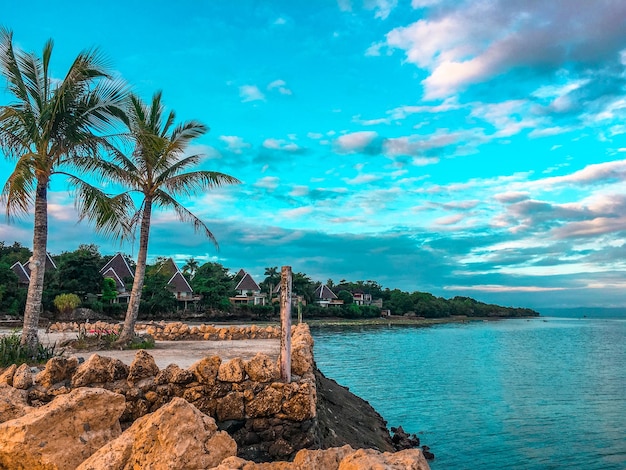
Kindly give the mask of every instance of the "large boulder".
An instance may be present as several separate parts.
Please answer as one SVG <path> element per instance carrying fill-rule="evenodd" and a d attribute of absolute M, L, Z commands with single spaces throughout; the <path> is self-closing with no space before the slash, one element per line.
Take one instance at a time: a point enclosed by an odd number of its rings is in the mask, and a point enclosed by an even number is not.
<path fill-rule="evenodd" d="M 124 409 L 124 397 L 103 389 L 89 388 L 79 388 L 68 394 L 62 395 L 43 407 L 36 408 L 21 417 L 0 424 L 0 468 L 19 470 L 42 469 L 50 470 L 65 469 L 74 469 L 98 449 L 121 434 L 119 418 Z"/>
<path fill-rule="evenodd" d="M 55 356 L 46 363 L 45 369 L 36 375 L 35 382 L 45 388 L 49 388 L 58 383 L 70 381 L 79 364 L 77 357 L 69 357 Z"/>
<path fill-rule="evenodd" d="M 128 382 L 138 382 L 142 379 L 158 376 L 159 369 L 153 357 L 144 350 L 139 350 L 136 354 L 134 359 L 130 366 L 128 377 Z"/>
<path fill-rule="evenodd" d="M 344 458 L 339 465 L 338 470 L 360 470 L 368 468 L 374 469 L 378 468 L 390 470 L 429 470 L 430 468 L 420 449 L 409 449 L 394 453 L 390 452 L 381 453 L 372 449 L 360 449 Z"/>
<path fill-rule="evenodd" d="M 27 404 L 28 392 L 24 390 L 17 389 L 9 385 L 0 383 L 0 423 L 2 423 L 22 416 L 30 412 L 33 408 Z"/>
<path fill-rule="evenodd" d="M 195 363 L 189 369 L 194 375 L 200 384 L 209 385 L 214 385 L 217 380 L 218 371 L 221 364 L 221 358 L 218 356 L 212 356 L 210 357 L 206 357 Z"/>
<path fill-rule="evenodd" d="M 118 438 L 103 447 L 80 465 L 77 470 L 119 470 L 135 468 L 143 468 L 155 470 L 178 469 L 196 470 L 212 468 L 218 466 L 220 462 L 228 457 L 236 455 L 236 443 L 226 432 L 218 431 L 214 420 L 201 412 L 182 398 L 173 398 L 172 401 L 155 412 L 139 419 Z"/>
<path fill-rule="evenodd" d="M 271 382 L 280 379 L 280 371 L 277 363 L 264 353 L 257 353 L 254 357 L 245 363 L 245 369 L 251 381 L 258 382 Z"/>
<path fill-rule="evenodd" d="M 15 371 L 12 379 L 12 383 L 13 387 L 24 390 L 28 389 L 32 386 L 33 382 L 33 375 L 30 368 L 27 364 L 21 364 Z"/>
<path fill-rule="evenodd" d="M 13 364 L 12 364 L 4 370 L 0 375 L 0 384 L 7 384 L 12 386 L 13 384 L 13 377 L 17 369 L 17 365 Z"/>
<path fill-rule="evenodd" d="M 96 384 L 103 384 L 126 378 L 129 372 L 128 366 L 118 359 L 93 354 L 83 363 L 79 365 L 72 377 L 71 384 L 72 388 L 76 388 Z"/>
<path fill-rule="evenodd" d="M 347 445 L 342 447 L 319 450 L 302 450 L 298 452 L 292 462 L 255 463 L 236 457 L 230 457 L 226 459 L 218 466 L 210 470 L 336 470 L 362 470 L 366 469 L 395 470 L 430 470 L 427 462 L 419 449 L 406 450 L 395 453 L 388 452 L 382 453 L 372 449 L 365 449 L 355 450 Z"/>

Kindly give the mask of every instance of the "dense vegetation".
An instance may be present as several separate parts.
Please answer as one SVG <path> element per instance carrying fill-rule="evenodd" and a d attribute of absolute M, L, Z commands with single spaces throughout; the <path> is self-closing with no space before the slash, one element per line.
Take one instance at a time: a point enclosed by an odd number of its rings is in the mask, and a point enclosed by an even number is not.
<path fill-rule="evenodd" d="M 315 304 L 314 291 L 322 283 L 313 281 L 305 273 L 295 272 L 293 276 L 293 293 L 302 299 L 301 309 L 305 318 L 335 317 L 354 318 L 373 318 L 388 310 L 393 315 L 405 315 L 435 318 L 463 315 L 472 317 L 507 316 L 529 316 L 538 314 L 530 309 L 510 308 L 482 303 L 468 297 L 457 297 L 446 299 L 422 292 L 405 292 L 398 289 L 383 288 L 380 284 L 372 280 L 351 282 L 343 280 L 336 284 L 330 279 L 325 283 L 345 304 L 339 306 L 325 307 Z M 229 297 L 235 296 L 235 288 L 239 278 L 219 263 L 210 262 L 200 265 L 193 259 L 188 260 L 181 270 L 196 294 L 203 297 L 190 307 L 190 311 L 181 312 L 179 303 L 167 288 L 168 277 L 159 269 L 167 260 L 160 258 L 147 267 L 140 309 L 140 319 L 174 318 L 192 314 L 220 319 L 248 318 L 265 319 L 278 315 L 278 303 L 264 306 L 242 305 L 236 307 L 230 304 Z M 127 308 L 125 304 L 114 303 L 109 280 L 103 278 L 99 271 L 112 256 L 102 256 L 96 245 L 80 245 L 77 250 L 52 256 L 58 269 L 47 271 L 43 299 L 44 310 L 54 317 L 61 314 L 54 301 L 64 294 L 76 294 L 81 300 L 81 307 L 89 308 L 100 314 L 122 319 Z M 27 289 L 18 285 L 17 277 L 9 267 L 17 261 L 24 263 L 30 258 L 30 251 L 16 242 L 12 246 L 0 241 L 0 313 L 17 317 L 23 310 Z M 268 293 L 278 284 L 280 277 L 276 266 L 265 269 L 265 278 L 260 284 L 262 291 Z M 373 300 L 382 299 L 382 307 L 369 305 L 356 305 L 351 295 L 355 292 L 370 294 Z M 130 257 L 125 257 L 133 270 L 134 264 Z M 132 285 L 132 279 L 125 279 L 129 290 Z M 297 308 L 292 313 L 297 316 Z"/>

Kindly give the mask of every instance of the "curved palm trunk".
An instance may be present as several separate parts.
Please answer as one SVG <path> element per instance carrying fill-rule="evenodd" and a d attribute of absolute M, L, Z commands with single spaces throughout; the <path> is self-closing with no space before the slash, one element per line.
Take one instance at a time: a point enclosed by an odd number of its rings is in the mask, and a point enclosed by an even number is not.
<path fill-rule="evenodd" d="M 21 338 L 21 345 L 26 346 L 32 351 L 36 350 L 38 343 L 38 326 L 42 301 L 44 278 L 46 262 L 48 226 L 47 213 L 47 180 L 42 181 L 38 181 L 35 197 L 34 231 L 33 240 L 33 253 L 30 264 L 31 271 L 24 315 L 23 330 Z"/>
<path fill-rule="evenodd" d="M 133 339 L 135 324 L 137 319 L 145 275 L 148 245 L 149 234 L 151 218 L 152 200 L 146 199 L 144 206 L 141 223 L 139 248 L 134 279 L 132 290 L 121 335 L 118 341 L 119 344 L 129 343 Z"/>

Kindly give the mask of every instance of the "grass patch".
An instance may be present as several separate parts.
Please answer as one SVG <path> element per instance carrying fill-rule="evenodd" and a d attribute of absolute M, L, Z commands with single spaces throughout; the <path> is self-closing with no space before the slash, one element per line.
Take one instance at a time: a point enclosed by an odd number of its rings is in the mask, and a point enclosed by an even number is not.
<path fill-rule="evenodd" d="M 39 344 L 35 350 L 31 350 L 27 347 L 20 344 L 21 336 L 18 330 L 14 330 L 9 334 L 0 337 L 0 367 L 6 367 L 12 364 L 20 365 L 25 363 L 28 364 L 39 364 L 44 363 L 53 357 L 62 355 L 64 350 L 57 350 L 56 345 L 46 346 Z"/>

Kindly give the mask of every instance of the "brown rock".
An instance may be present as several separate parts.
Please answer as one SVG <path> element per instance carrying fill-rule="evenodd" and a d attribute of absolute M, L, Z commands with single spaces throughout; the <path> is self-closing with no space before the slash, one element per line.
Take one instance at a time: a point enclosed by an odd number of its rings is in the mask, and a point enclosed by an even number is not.
<path fill-rule="evenodd" d="M 66 357 L 57 356 L 50 359 L 46 364 L 45 369 L 35 376 L 35 382 L 44 387 L 49 388 L 58 383 L 71 380 L 72 376 L 78 367 L 78 359 L 75 357 L 66 358 Z"/>
<path fill-rule="evenodd" d="M 102 389 L 88 388 L 79 388 L 66 395 L 62 395 L 47 405 L 33 410 L 22 417 L 0 424 L 0 468 L 20 470 L 41 469 L 51 470 L 76 468 L 79 464 L 106 443 L 120 435 L 121 431 L 118 419 L 124 408 L 124 397 Z"/>
<path fill-rule="evenodd" d="M 429 470 L 430 468 L 420 449 L 411 449 L 393 453 L 388 452 L 382 453 L 372 449 L 360 449 L 355 452 L 345 457 L 339 465 L 338 470 L 361 470 L 365 468 L 377 468 L 393 470 Z"/>
<path fill-rule="evenodd" d="M 235 358 L 220 365 L 217 376 L 218 380 L 225 382 L 240 382 L 244 380 L 245 376 L 245 369 L 243 360 L 240 358 Z"/>
<path fill-rule="evenodd" d="M 285 414 L 287 419 L 295 421 L 302 421 L 316 417 L 316 399 L 313 387 L 306 383 L 299 384 L 293 383 L 289 387 L 285 386 L 283 391 L 284 399 L 282 406 L 282 410 Z"/>
<path fill-rule="evenodd" d="M 128 376 L 128 366 L 123 363 L 118 359 L 93 354 L 83 363 L 79 365 L 76 371 L 72 377 L 71 384 L 73 388 L 82 387 L 93 384 L 103 384 L 107 382 L 112 382 Z"/>
<path fill-rule="evenodd" d="M 170 364 L 164 369 L 158 373 L 155 379 L 155 384 L 163 384 L 170 383 L 186 385 L 194 381 L 196 376 L 190 371 L 185 369 L 181 369 L 178 365 L 174 364 Z"/>
<path fill-rule="evenodd" d="M 33 408 L 29 406 L 27 401 L 28 393 L 24 390 L 17 389 L 5 383 L 6 384 L 0 384 L 0 423 L 14 419 L 23 416 L 33 409 Z"/>
<path fill-rule="evenodd" d="M 281 410 L 281 407 L 283 395 L 282 391 L 272 387 L 268 387 L 256 395 L 246 404 L 246 415 L 252 418 L 273 416 Z"/>
<path fill-rule="evenodd" d="M 313 358 L 312 348 L 305 344 L 300 343 L 293 346 L 292 349 L 292 356 L 291 369 L 292 373 L 301 376 L 308 372 L 312 372 L 314 363 Z"/>
<path fill-rule="evenodd" d="M 231 392 L 224 397 L 217 400 L 216 413 L 218 421 L 232 420 L 233 419 L 238 420 L 244 418 L 244 400 L 243 393 L 239 392 Z"/>
<path fill-rule="evenodd" d="M 157 411 L 138 420 L 118 438 L 103 447 L 80 465 L 76 470 L 100 470 L 142 468 L 155 470 L 176 469 L 186 469 L 191 470 L 212 468 L 219 465 L 225 458 L 236 455 L 236 443 L 226 432 L 218 431 L 213 419 L 203 414 L 183 399 L 175 398 Z"/>
<path fill-rule="evenodd" d="M 26 364 L 21 364 L 15 371 L 13 378 L 13 387 L 20 389 L 25 390 L 31 387 L 33 383 L 33 376 L 29 366 Z"/>
<path fill-rule="evenodd" d="M 12 364 L 4 370 L 0 376 L 0 384 L 7 384 L 12 386 L 13 384 L 13 378 L 14 374 L 17 369 L 17 365 L 13 364 Z"/>
<path fill-rule="evenodd" d="M 155 376 L 159 373 L 159 369 L 153 357 L 144 350 L 139 350 L 136 354 L 134 359 L 130 366 L 128 377 L 128 382 L 137 382 L 142 379 Z"/>
<path fill-rule="evenodd" d="M 260 382 L 270 382 L 274 380 L 278 380 L 280 377 L 280 372 L 277 363 L 268 356 L 258 352 L 252 359 L 245 363 L 245 369 L 251 381 Z"/>
<path fill-rule="evenodd" d="M 324 450 L 300 450 L 296 455 L 293 461 L 293 466 L 298 469 L 314 469 L 337 470 L 339 467 L 341 461 L 348 455 L 352 454 L 355 451 L 348 445 L 332 448 Z"/>
<path fill-rule="evenodd" d="M 206 357 L 195 363 L 189 369 L 194 375 L 199 383 L 209 385 L 215 384 L 218 372 L 221 362 L 221 358 L 218 356 L 213 356 L 209 357 Z"/>

